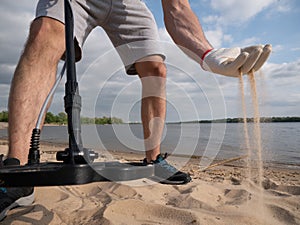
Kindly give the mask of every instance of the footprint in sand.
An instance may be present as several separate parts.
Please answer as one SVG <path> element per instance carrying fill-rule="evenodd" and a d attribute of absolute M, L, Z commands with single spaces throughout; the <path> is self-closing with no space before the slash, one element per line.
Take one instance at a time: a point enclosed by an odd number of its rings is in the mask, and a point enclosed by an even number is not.
<path fill-rule="evenodd" d="M 202 210 L 206 210 L 211 212 L 215 212 L 216 211 L 216 207 L 218 207 L 223 204 L 222 199 L 223 194 L 221 190 L 222 189 L 212 187 L 207 185 L 208 184 L 203 183 L 203 184 L 195 186 L 191 186 L 186 188 L 184 187 L 174 187 L 178 192 L 172 194 L 172 193 L 168 195 L 168 200 L 167 204 L 178 208 L 189 209 Z"/>
<path fill-rule="evenodd" d="M 300 195 L 300 186 L 296 186 L 280 185 L 276 184 L 275 182 L 270 179 L 266 179 L 265 181 L 264 179 L 263 185 L 264 189 L 268 190 L 272 192 L 276 195 Z"/>
<path fill-rule="evenodd" d="M 134 198 L 137 194 L 137 193 L 134 189 L 129 186 L 116 183 L 103 183 L 98 185 L 98 187 L 104 192 L 109 193 L 109 195 L 113 198 L 123 199 Z"/>
<path fill-rule="evenodd" d="M 276 219 L 286 225 L 292 225 L 299 224 L 300 220 L 299 216 L 298 218 L 290 212 L 290 211 L 278 206 L 274 205 L 268 205 L 267 207 L 272 215 L 273 218 Z"/>
<path fill-rule="evenodd" d="M 111 198 L 99 188 L 97 184 L 88 184 L 90 185 L 72 186 L 66 186 L 47 188 L 41 188 L 37 189 L 36 194 L 36 200 L 46 207 L 50 209 L 54 214 L 52 224 L 87 224 L 90 220 L 90 219 L 95 217 L 99 214 L 102 215 L 103 211 L 102 209 L 111 202 Z"/>
<path fill-rule="evenodd" d="M 243 189 L 227 189 L 224 191 L 224 195 L 227 199 L 228 200 L 224 203 L 227 205 L 240 205 L 246 203 L 249 198 L 250 194 L 249 192 Z"/>
<path fill-rule="evenodd" d="M 108 206 L 103 215 L 105 219 L 109 221 L 113 224 L 117 224 L 146 225 L 154 224 L 173 225 L 184 225 L 191 224 L 195 225 L 200 224 L 199 219 L 194 213 L 183 210 L 178 209 L 171 207 L 155 204 L 147 203 L 140 200 L 130 199 L 115 202 Z"/>
<path fill-rule="evenodd" d="M 199 199 L 194 197 L 189 194 L 180 194 L 182 195 L 171 197 L 169 197 L 169 201 L 168 201 L 167 205 L 171 205 L 178 208 L 189 209 L 200 209 L 207 210 L 213 212 L 215 211 L 215 208 L 211 206 L 205 202 Z"/>
<path fill-rule="evenodd" d="M 287 193 L 291 195 L 300 195 L 300 186 L 290 186 L 282 185 L 278 185 L 275 190 Z"/>

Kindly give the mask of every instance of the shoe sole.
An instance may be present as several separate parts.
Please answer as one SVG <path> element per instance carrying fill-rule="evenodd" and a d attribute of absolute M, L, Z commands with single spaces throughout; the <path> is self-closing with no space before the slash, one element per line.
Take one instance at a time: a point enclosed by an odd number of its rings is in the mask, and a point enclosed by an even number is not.
<path fill-rule="evenodd" d="M 171 185 L 183 185 L 188 183 L 192 181 L 192 179 L 183 180 L 179 181 L 172 181 L 165 179 L 163 179 L 157 176 L 153 176 L 148 178 L 154 181 L 162 184 Z"/>
<path fill-rule="evenodd" d="M 8 211 L 14 208 L 24 206 L 28 206 L 32 204 L 34 200 L 34 191 L 31 195 L 24 197 L 21 198 L 17 200 L 10 205 L 6 208 L 0 213 L 0 221 L 2 221 L 7 215 Z"/>

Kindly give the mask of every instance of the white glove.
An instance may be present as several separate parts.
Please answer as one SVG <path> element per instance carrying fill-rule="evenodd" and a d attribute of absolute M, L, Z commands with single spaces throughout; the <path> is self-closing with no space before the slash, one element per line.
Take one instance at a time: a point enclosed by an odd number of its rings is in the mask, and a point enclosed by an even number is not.
<path fill-rule="evenodd" d="M 202 67 L 204 70 L 223 75 L 228 76 L 234 77 L 238 77 L 240 73 L 245 74 L 249 73 L 251 71 L 257 71 L 261 68 L 268 58 L 270 54 L 272 49 L 271 45 L 268 44 L 264 46 L 260 45 L 247 47 L 242 49 L 237 47 L 235 48 L 228 48 L 214 49 L 208 52 L 203 58 Z"/>

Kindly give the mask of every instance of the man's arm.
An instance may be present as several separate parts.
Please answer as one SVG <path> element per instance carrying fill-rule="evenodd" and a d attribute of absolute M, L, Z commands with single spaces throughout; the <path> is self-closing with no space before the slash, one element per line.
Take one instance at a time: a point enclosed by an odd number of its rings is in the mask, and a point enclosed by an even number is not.
<path fill-rule="evenodd" d="M 188 1 L 189 0 L 162 0 L 162 4 L 163 8 L 165 25 L 168 32 L 176 44 L 180 46 L 185 53 L 197 62 L 200 63 L 203 69 L 215 73 L 227 76 L 237 77 L 241 73 L 245 74 L 250 72 L 259 70 L 267 60 L 270 54 L 272 49 L 271 45 L 257 45 L 244 48 L 229 48 L 213 49 L 212 45 L 207 40 L 202 29 L 200 22 L 192 10 Z"/>
<path fill-rule="evenodd" d="M 176 44 L 187 49 L 195 54 L 195 56 L 189 55 L 191 57 L 195 60 L 199 62 L 204 53 L 209 50 L 213 48 L 206 38 L 204 34 L 201 26 L 199 21 L 197 17 L 192 10 L 188 1 L 189 0 L 162 0 L 162 4 L 164 13 L 164 20 L 166 28 L 168 32 Z"/>

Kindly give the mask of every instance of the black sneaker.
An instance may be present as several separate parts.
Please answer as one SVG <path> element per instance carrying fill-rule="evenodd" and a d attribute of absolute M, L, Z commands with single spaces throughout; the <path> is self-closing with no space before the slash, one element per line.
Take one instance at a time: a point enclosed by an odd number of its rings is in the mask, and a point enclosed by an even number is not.
<path fill-rule="evenodd" d="M 27 206 L 32 204 L 34 200 L 34 188 L 32 187 L 11 187 L 3 188 L 5 187 L 0 187 L 0 221 L 2 221 L 6 216 L 8 211 L 16 207 L 23 206 Z M 18 165 L 19 165 L 19 161 L 16 159 L 10 158 L 3 161 L 3 166 Z"/>
<path fill-rule="evenodd" d="M 21 206 L 27 206 L 32 204 L 34 200 L 34 196 L 33 187 L 10 187 L 8 188 L 0 188 L 0 221 L 2 221 L 6 216 L 8 211 L 14 208 Z"/>
<path fill-rule="evenodd" d="M 160 153 L 155 160 L 152 160 L 151 163 L 148 163 L 146 159 L 143 160 L 144 164 L 149 164 L 155 165 L 154 166 L 154 170 L 155 176 L 151 178 L 161 183 L 164 184 L 171 184 L 176 185 L 185 184 L 191 181 L 192 179 L 188 173 L 185 173 L 178 170 L 173 166 L 171 165 L 166 161 L 167 155 L 163 156 Z"/>

